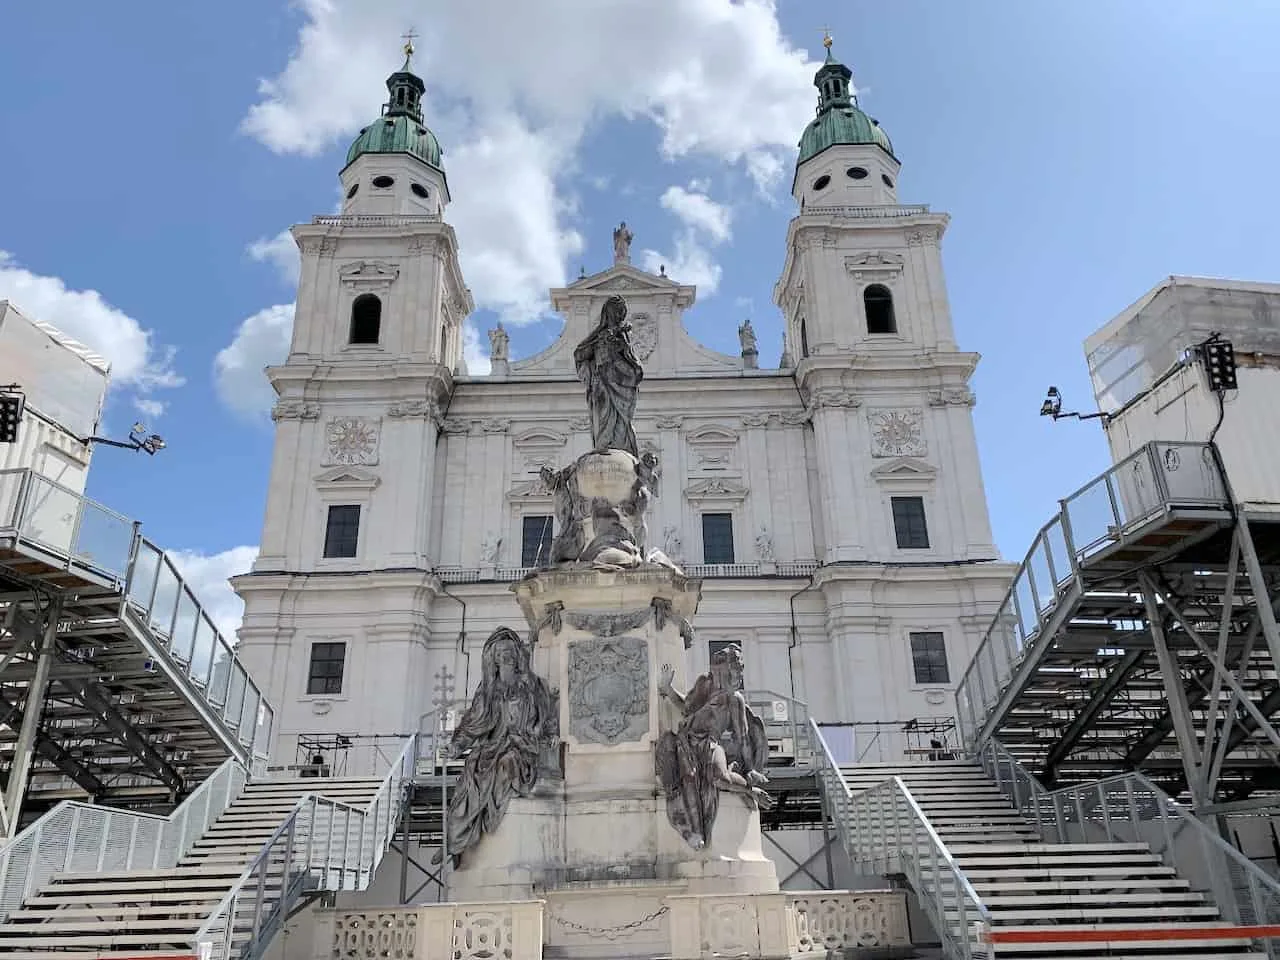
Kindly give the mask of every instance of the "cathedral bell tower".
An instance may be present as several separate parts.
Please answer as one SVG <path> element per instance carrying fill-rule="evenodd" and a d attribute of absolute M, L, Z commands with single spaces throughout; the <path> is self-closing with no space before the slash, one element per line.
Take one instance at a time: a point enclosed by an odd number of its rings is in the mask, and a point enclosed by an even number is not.
<path fill-rule="evenodd" d="M 949 217 L 921 205 L 901 205 L 897 198 L 898 159 L 886 131 L 862 110 L 850 89 L 851 70 L 833 57 L 830 37 L 825 37 L 826 58 L 813 79 L 819 95 L 816 115 L 800 136 L 793 191 L 800 208 L 789 227 L 786 262 L 774 296 L 784 314 L 789 352 L 812 419 L 821 485 L 823 558 L 827 562 L 946 562 L 995 558 L 972 423 L 969 380 L 979 357 L 956 348 L 941 264 L 940 245 Z"/>
<path fill-rule="evenodd" d="M 340 215 L 322 215 L 291 229 L 302 255 L 291 346 L 286 362 L 266 372 L 279 398 L 273 410 L 275 442 L 259 556 L 252 571 L 232 584 L 246 603 L 239 653 L 278 709 L 277 749 L 290 754 L 297 735 L 365 728 L 416 730 L 417 712 L 426 698 L 425 638 L 432 565 L 428 544 L 439 425 L 462 366 L 463 322 L 475 307 L 459 268 L 457 239 L 443 215 L 450 198 L 438 141 L 423 121 L 424 82 L 410 70 L 411 45 L 405 45 L 405 65 L 387 79 L 388 98 L 376 120 L 359 131 L 340 175 L 345 197 Z"/>

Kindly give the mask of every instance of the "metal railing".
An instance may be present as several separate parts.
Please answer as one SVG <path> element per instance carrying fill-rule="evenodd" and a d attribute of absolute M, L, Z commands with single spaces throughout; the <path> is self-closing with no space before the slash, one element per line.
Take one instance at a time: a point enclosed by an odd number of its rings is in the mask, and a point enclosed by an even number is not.
<path fill-rule="evenodd" d="M 264 952 L 272 938 L 306 893 L 322 891 L 346 891 L 367 889 L 404 813 L 417 750 L 417 737 L 409 736 L 370 802 L 362 809 L 313 794 L 303 795 L 192 938 L 193 952 L 203 960 L 253 960 Z"/>
<path fill-rule="evenodd" d="M 986 771 L 1024 817 L 1032 822 L 1046 842 L 1067 844 L 1109 842 L 1144 843 L 1180 876 L 1217 905 L 1226 920 L 1235 925 L 1268 926 L 1280 924 L 1280 883 L 1143 775 L 1135 772 L 1048 791 L 994 738 L 985 744 L 977 757 Z M 1268 956 L 1280 956 L 1280 940 L 1267 940 Z"/>
<path fill-rule="evenodd" d="M 878 874 L 901 872 L 906 876 L 939 937 L 948 960 L 967 960 L 986 955 L 981 940 L 992 927 L 990 914 L 902 780 L 896 776 L 872 788 L 852 793 L 815 723 L 811 722 L 823 794 L 838 836 L 855 867 L 865 865 Z"/>
<path fill-rule="evenodd" d="M 0 850 L 0 915 L 6 916 L 57 873 L 94 873 L 174 867 L 242 791 L 247 779 L 245 768 L 232 757 L 207 778 L 167 817 L 64 800 L 21 832 Z"/>
<path fill-rule="evenodd" d="M 113 585 L 121 595 L 120 619 L 139 633 L 145 647 L 198 708 L 223 728 L 231 742 L 243 745 L 246 765 L 256 756 L 267 755 L 274 713 L 235 655 L 233 646 L 222 634 L 167 555 L 139 533 L 140 525 L 29 469 L 0 471 L 0 537 L 10 531 L 19 542 L 40 552 L 60 567 L 85 573 Z"/>
<path fill-rule="evenodd" d="M 963 742 L 973 749 L 992 708 L 996 706 L 1022 663 L 1029 657 L 1038 657 L 1053 636 L 1046 628 L 1057 613 L 1068 614 L 1084 590 L 1080 567 L 1105 549 L 1125 541 L 1134 531 L 1176 506 L 1227 508 L 1228 499 L 1223 478 L 1208 444 L 1187 442 L 1154 442 L 1147 444 L 1062 501 L 1059 512 L 1038 532 L 983 640 L 956 689 L 957 712 Z"/>

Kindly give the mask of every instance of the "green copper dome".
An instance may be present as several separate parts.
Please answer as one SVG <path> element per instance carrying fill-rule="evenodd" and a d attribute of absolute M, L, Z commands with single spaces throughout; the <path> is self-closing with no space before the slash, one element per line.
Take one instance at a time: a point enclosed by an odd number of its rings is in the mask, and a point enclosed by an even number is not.
<path fill-rule="evenodd" d="M 833 145 L 877 145 L 893 157 L 893 149 L 889 137 L 874 119 L 870 118 L 858 107 L 856 98 L 850 92 L 851 70 L 834 59 L 830 49 L 830 38 L 823 41 L 827 48 L 827 59 L 815 75 L 814 84 L 820 93 L 816 117 L 805 129 L 799 142 L 798 166 Z"/>
<path fill-rule="evenodd" d="M 421 106 L 421 98 L 426 89 L 423 81 L 409 70 L 409 59 L 407 54 L 404 66 L 389 77 L 386 83 L 389 93 L 389 98 L 379 119 L 362 129 L 348 151 L 347 160 L 348 165 L 361 155 L 372 153 L 407 153 L 443 172 L 439 141 L 424 123 Z M 407 48 L 406 54 L 412 53 L 411 48 Z"/>

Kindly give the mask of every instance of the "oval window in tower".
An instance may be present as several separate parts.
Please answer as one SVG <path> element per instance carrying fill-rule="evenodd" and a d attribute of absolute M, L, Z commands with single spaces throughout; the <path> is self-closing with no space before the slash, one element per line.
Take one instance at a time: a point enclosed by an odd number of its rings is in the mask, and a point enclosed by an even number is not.
<path fill-rule="evenodd" d="M 373 187 L 380 189 L 385 189 L 394 185 L 394 178 L 386 175 L 381 175 L 373 178 L 371 182 Z"/>
<path fill-rule="evenodd" d="M 349 199 L 353 198 L 357 194 L 359 187 L 359 182 L 355 182 L 350 188 L 346 194 L 346 198 Z"/>
<path fill-rule="evenodd" d="M 882 174 L 881 179 L 885 186 L 890 188 L 894 188 L 894 183 L 892 179 L 886 174 Z"/>
<path fill-rule="evenodd" d="M 412 182 L 410 186 L 411 191 L 417 196 L 424 199 L 428 198 L 429 194 L 428 190 L 422 185 L 416 182 Z"/>
<path fill-rule="evenodd" d="M 856 180 L 861 180 L 867 178 L 869 174 L 865 168 L 858 166 L 854 166 L 847 169 L 846 173 L 849 178 Z"/>
<path fill-rule="evenodd" d="M 824 189 L 830 184 L 830 176 L 825 174 L 816 179 L 813 184 L 813 189 L 819 191 Z"/>

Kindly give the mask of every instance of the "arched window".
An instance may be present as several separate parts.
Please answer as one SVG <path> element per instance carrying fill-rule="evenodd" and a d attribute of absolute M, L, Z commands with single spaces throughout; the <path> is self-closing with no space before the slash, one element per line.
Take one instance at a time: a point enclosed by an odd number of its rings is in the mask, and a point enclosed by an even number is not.
<path fill-rule="evenodd" d="M 800 322 L 800 337 L 801 357 L 806 359 L 809 355 L 809 345 L 807 333 L 807 326 L 806 321 L 803 317 Z"/>
<path fill-rule="evenodd" d="M 352 304 L 349 337 L 350 344 L 378 344 L 380 334 L 381 300 L 374 294 L 363 294 L 355 299 Z"/>
<path fill-rule="evenodd" d="M 892 334 L 897 332 L 891 291 L 882 284 L 872 284 L 864 290 L 864 302 L 867 324 L 868 334 Z"/>

